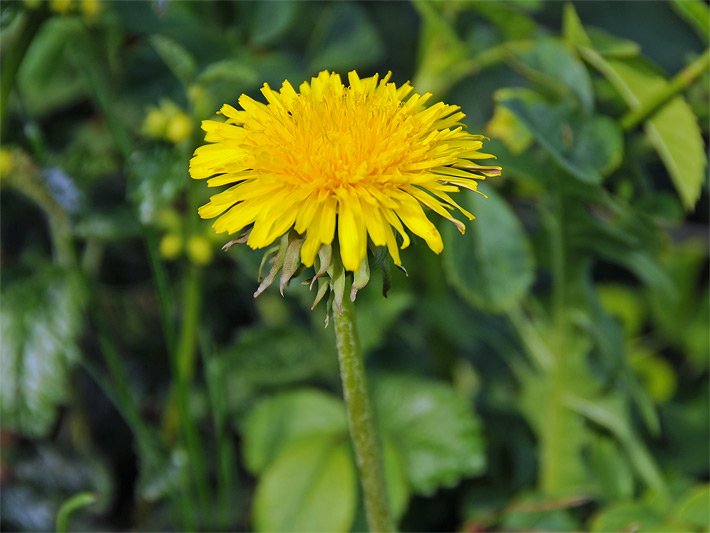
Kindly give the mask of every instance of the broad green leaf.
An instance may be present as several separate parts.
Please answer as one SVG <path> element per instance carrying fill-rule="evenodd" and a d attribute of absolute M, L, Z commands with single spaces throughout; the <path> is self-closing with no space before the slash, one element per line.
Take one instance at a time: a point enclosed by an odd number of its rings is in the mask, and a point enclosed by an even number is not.
<path fill-rule="evenodd" d="M 710 10 L 707 3 L 700 0 L 672 0 L 671 5 L 676 12 L 692 26 L 700 38 L 707 44 L 710 42 Z"/>
<path fill-rule="evenodd" d="M 575 177 L 585 183 L 598 184 L 602 182 L 604 176 L 613 171 L 621 161 L 623 153 L 623 146 L 621 133 L 617 124 L 607 117 L 598 115 L 591 117 L 585 117 L 575 111 L 567 104 L 549 104 L 532 91 L 522 90 L 508 90 L 498 92 L 498 101 L 521 119 L 540 144 L 554 159 L 563 168 Z"/>
<path fill-rule="evenodd" d="M 694 487 L 681 501 L 680 500 L 670 514 L 675 519 L 681 523 L 689 525 L 694 529 L 707 530 L 710 526 L 710 485 L 705 484 Z"/>
<path fill-rule="evenodd" d="M 563 14 L 562 33 L 566 41 L 570 44 L 588 46 L 590 43 L 590 39 L 578 15 L 574 6 L 571 2 L 566 2 L 564 7 Z"/>
<path fill-rule="evenodd" d="M 34 39 L 18 71 L 17 83 L 22 102 L 31 116 L 40 117 L 60 107 L 74 102 L 86 95 L 86 85 L 82 77 L 78 75 L 66 53 L 66 45 L 81 28 L 79 21 L 71 18 L 55 17 L 46 22 Z"/>
<path fill-rule="evenodd" d="M 360 5 L 352 3 L 334 3 L 323 9 L 320 18 L 316 23 L 310 46 L 311 51 L 310 68 L 314 72 L 325 68 L 335 71 L 342 71 L 354 68 L 361 68 L 369 66 L 379 61 L 384 53 L 384 45 L 375 26 L 369 20 L 366 13 Z"/>
<path fill-rule="evenodd" d="M 603 56 L 607 58 L 630 58 L 638 56 L 641 52 L 641 48 L 639 44 L 633 41 L 623 39 L 596 28 L 589 28 L 588 33 L 591 43 L 591 48 L 595 50 Z"/>
<path fill-rule="evenodd" d="M 56 417 L 59 405 L 67 398 L 69 371 L 78 359 L 77 337 L 81 330 L 82 292 L 75 279 L 70 274 L 55 270 L 41 270 L 31 278 L 11 283 L 9 287 L 3 287 L 0 314 L 0 369 L 0 417 L 5 428 L 25 436 L 37 438 L 44 436 L 51 427 Z"/>
<path fill-rule="evenodd" d="M 591 80 L 584 64 L 559 40 L 552 38 L 548 38 L 536 41 L 534 48 L 519 53 L 518 57 L 524 72 L 534 81 L 539 81 L 556 91 L 567 90 L 577 97 L 583 109 L 588 113 L 592 111 L 594 102 Z"/>
<path fill-rule="evenodd" d="M 533 37 L 538 30 L 535 20 L 530 17 L 521 10 L 520 2 L 511 3 L 497 2 L 471 2 L 466 6 L 478 12 L 497 26 L 507 39 L 511 40 L 529 38 Z"/>
<path fill-rule="evenodd" d="M 590 471 L 598 485 L 599 494 L 604 500 L 611 501 L 633 497 L 634 481 L 633 473 L 626 458 L 613 440 L 604 435 L 594 433 L 589 440 L 589 455 Z"/>
<path fill-rule="evenodd" d="M 282 36 L 297 19 L 301 2 L 293 0 L 275 2 L 261 2 L 254 5 L 255 11 L 253 20 L 250 26 L 251 41 L 254 45 L 263 46 L 272 43 Z"/>
<path fill-rule="evenodd" d="M 584 398 L 570 392 L 565 399 L 566 406 L 609 431 L 619 442 L 639 475 L 651 489 L 655 490 L 660 497 L 667 498 L 668 494 L 666 485 L 653 458 L 633 430 L 627 413 L 627 409 L 623 399 L 616 395 L 609 395 L 592 399 Z"/>
<path fill-rule="evenodd" d="M 269 467 L 286 446 L 303 437 L 322 435 L 330 437 L 344 437 L 347 433 L 347 421 L 344 404 L 328 394 L 312 389 L 301 389 L 296 391 L 283 393 L 263 400 L 249 412 L 243 423 L 244 447 L 243 451 L 245 464 L 252 473 L 259 474 Z"/>
<path fill-rule="evenodd" d="M 432 494 L 437 488 L 454 486 L 460 479 L 481 474 L 485 468 L 484 444 L 479 421 L 471 406 L 448 385 L 411 376 L 388 376 L 373 382 L 373 396 L 380 427 L 385 439 L 393 443 L 406 465 L 406 470 L 413 492 L 420 494 Z"/>
<path fill-rule="evenodd" d="M 603 509 L 593 517 L 590 524 L 590 528 L 593 533 L 605 533 L 617 531 L 659 532 L 658 527 L 662 520 L 662 516 L 656 508 L 646 503 L 621 501 L 614 503 Z"/>
<path fill-rule="evenodd" d="M 172 39 L 163 35 L 153 35 L 149 38 L 151 44 L 164 62 L 177 78 L 182 82 L 184 86 L 188 86 L 194 79 L 197 72 L 197 65 L 195 60 L 192 55 L 183 45 Z"/>
<path fill-rule="evenodd" d="M 348 532 L 354 519 L 358 492 L 355 465 L 346 439 L 329 435 L 314 435 L 292 443 L 283 448 L 274 462 L 267 468 L 256 489 L 253 513 L 254 526 L 257 531 L 304 532 Z"/>
<path fill-rule="evenodd" d="M 699 197 L 705 178 L 705 170 L 707 162 L 703 140 L 696 118 L 683 96 L 677 96 L 649 118 L 645 125 L 646 134 L 658 153 L 668 172 L 684 207 L 688 210 L 692 209 Z M 606 59 L 592 48 L 580 48 L 582 55 L 612 83 L 631 109 L 636 109 L 667 85 L 666 80 L 646 63 L 639 59 Z"/>
<path fill-rule="evenodd" d="M 137 210 L 141 222 L 147 224 L 155 222 L 163 208 L 170 205 L 180 191 L 184 190 L 189 183 L 189 179 L 185 163 L 176 151 L 168 147 L 154 147 L 156 148 L 135 151 L 127 163 L 127 170 L 131 177 L 132 189 L 128 192 Z"/>
<path fill-rule="evenodd" d="M 468 232 L 463 236 L 452 226 L 446 228 L 444 234 L 446 251 L 442 260 L 447 278 L 460 295 L 472 305 L 496 312 L 502 312 L 516 305 L 527 293 L 534 277 L 534 267 L 532 253 L 521 224 L 502 198 L 489 188 L 480 187 L 488 195 L 487 199 L 468 193 L 462 200 L 463 206 L 475 214 L 478 219 L 468 224 Z"/>

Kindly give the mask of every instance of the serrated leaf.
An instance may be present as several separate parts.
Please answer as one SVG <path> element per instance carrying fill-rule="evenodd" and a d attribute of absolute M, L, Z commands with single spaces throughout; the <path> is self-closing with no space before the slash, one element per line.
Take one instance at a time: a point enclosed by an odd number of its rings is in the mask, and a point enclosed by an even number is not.
<path fill-rule="evenodd" d="M 83 295 L 75 280 L 70 274 L 56 270 L 45 270 L 37 273 L 33 278 L 13 283 L 7 288 L 3 287 L 2 304 L 0 311 L 0 367 L 0 415 L 4 427 L 19 434 L 37 438 L 44 436 L 54 422 L 58 406 L 66 399 L 68 373 L 77 360 L 78 352 L 76 341 L 81 328 L 80 314 L 83 306 Z"/>
<path fill-rule="evenodd" d="M 521 224 L 505 202 L 491 188 L 481 187 L 488 199 L 468 193 L 462 201 L 463 206 L 475 214 L 477 219 L 469 224 L 467 233 L 462 237 L 454 227 L 447 227 L 444 232 L 445 248 L 443 263 L 448 280 L 461 296 L 474 306 L 497 312 L 501 312 L 511 308 L 526 295 L 533 280 L 534 268 L 532 253 Z"/>
<path fill-rule="evenodd" d="M 692 209 L 700 195 L 705 178 L 705 170 L 707 162 L 702 134 L 693 111 L 682 96 L 677 96 L 649 118 L 645 124 L 646 134 L 658 153 L 666 168 L 686 210 Z M 667 81 L 646 63 L 639 59 L 606 59 L 597 52 L 589 48 L 580 48 L 582 55 L 605 76 L 621 95 L 631 109 L 636 109 L 667 85 Z"/>
<path fill-rule="evenodd" d="M 319 31 L 315 32 L 311 45 L 313 52 L 310 62 L 310 70 L 317 71 L 326 68 L 335 71 L 366 67 L 375 63 L 380 60 L 384 52 L 384 45 L 376 27 L 371 23 L 363 9 L 358 4 L 348 3 L 336 3 L 328 6 L 322 12 L 321 18 L 316 27 Z"/>
<path fill-rule="evenodd" d="M 345 437 L 347 433 L 347 419 L 344 405 L 332 396 L 314 389 L 301 389 L 296 391 L 283 393 L 263 400 L 252 409 L 245 419 L 242 426 L 244 438 L 244 458 L 246 467 L 253 473 L 258 474 L 263 472 L 279 455 L 284 448 L 295 440 L 308 436 L 320 435 Z"/>
<path fill-rule="evenodd" d="M 517 115 L 531 132 L 539 143 L 553 158 L 558 164 L 572 175 L 583 182 L 593 184 L 601 183 L 604 176 L 613 171 L 621 161 L 623 153 L 623 146 L 621 132 L 617 124 L 607 117 L 598 115 L 588 118 L 577 113 L 567 104 L 549 104 L 532 91 L 522 90 L 508 90 L 499 94 L 500 103 Z"/>
<path fill-rule="evenodd" d="M 413 492 L 421 494 L 432 494 L 437 488 L 453 486 L 462 478 L 481 474 L 485 468 L 484 444 L 479 421 L 469 404 L 449 386 L 443 383 L 410 376 L 390 376 L 374 381 L 373 397 L 381 429 L 386 439 L 392 442 L 402 456 Z"/>
<path fill-rule="evenodd" d="M 177 78 L 187 87 L 193 81 L 197 71 L 197 65 L 195 59 L 189 51 L 176 41 L 163 35 L 152 35 L 149 39 L 151 44 L 164 62 Z"/>
<path fill-rule="evenodd" d="M 253 514 L 255 528 L 259 531 L 330 532 L 349 531 L 354 518 L 358 494 L 355 467 L 347 440 L 326 435 L 315 435 L 292 443 L 283 449 L 277 458 L 264 474 L 256 489 Z"/>

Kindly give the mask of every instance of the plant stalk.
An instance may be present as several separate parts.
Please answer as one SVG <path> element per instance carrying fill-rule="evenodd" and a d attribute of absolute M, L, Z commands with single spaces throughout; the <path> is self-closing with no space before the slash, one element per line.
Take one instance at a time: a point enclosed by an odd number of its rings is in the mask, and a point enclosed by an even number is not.
<path fill-rule="evenodd" d="M 710 67 L 710 49 L 708 49 L 674 77 L 667 85 L 647 99 L 642 102 L 637 108 L 630 111 L 621 118 L 621 126 L 624 131 L 628 131 L 632 130 L 640 123 L 650 118 L 664 105 L 677 95 L 683 91 Z"/>
<path fill-rule="evenodd" d="M 384 476 L 383 462 L 373 418 L 373 413 L 368 392 L 364 362 L 356 329 L 354 304 L 346 297 L 343 302 L 340 314 L 333 305 L 334 324 L 343 390 L 346 406 L 351 437 L 354 448 L 364 496 L 368 527 L 371 532 L 381 533 L 394 531 Z"/>

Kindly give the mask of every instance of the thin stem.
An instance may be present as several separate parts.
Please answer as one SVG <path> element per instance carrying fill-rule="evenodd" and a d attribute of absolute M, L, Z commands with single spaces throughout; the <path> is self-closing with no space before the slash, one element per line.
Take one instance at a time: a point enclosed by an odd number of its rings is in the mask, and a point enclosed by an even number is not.
<path fill-rule="evenodd" d="M 72 514 L 76 511 L 82 508 L 93 504 L 97 502 L 97 497 L 94 493 L 88 492 L 82 492 L 73 496 L 64 502 L 59 509 L 56 518 L 56 531 L 59 533 L 67 533 L 69 530 L 69 522 Z"/>
<path fill-rule="evenodd" d="M 667 84 L 663 88 L 641 103 L 637 108 L 630 111 L 621 118 L 621 125 L 624 131 L 628 131 L 632 130 L 643 121 L 649 118 L 665 104 L 678 94 L 683 91 L 702 74 L 707 71 L 710 66 L 710 49 L 708 49 L 678 74 Z"/>
<path fill-rule="evenodd" d="M 389 532 L 394 531 L 385 483 L 382 457 L 373 419 L 373 414 L 367 387 L 365 368 L 356 328 L 354 305 L 349 299 L 344 298 L 341 314 L 333 306 L 334 323 L 344 397 L 348 416 L 351 437 L 354 447 L 364 495 L 368 526 L 371 532 Z"/>

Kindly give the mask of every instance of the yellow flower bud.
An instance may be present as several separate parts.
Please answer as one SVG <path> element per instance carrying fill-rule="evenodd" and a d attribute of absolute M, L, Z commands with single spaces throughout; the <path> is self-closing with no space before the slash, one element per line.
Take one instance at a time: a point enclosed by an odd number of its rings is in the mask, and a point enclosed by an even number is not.
<path fill-rule="evenodd" d="M 14 165 L 14 160 L 13 155 L 11 151 L 5 148 L 0 148 L 0 178 L 4 178 L 12 172 Z"/>
<path fill-rule="evenodd" d="M 187 245 L 187 253 L 192 262 L 199 265 L 204 265 L 211 262 L 214 254 L 213 248 L 209 240 L 204 235 L 194 235 L 189 238 Z"/>
<path fill-rule="evenodd" d="M 89 20 L 96 20 L 101 12 L 101 0 L 81 0 L 81 11 L 84 17 Z"/>
<path fill-rule="evenodd" d="M 69 13 L 72 9 L 74 2 L 71 0 L 51 0 L 50 5 L 51 10 L 59 14 L 65 14 Z"/>
<path fill-rule="evenodd" d="M 160 242 L 159 249 L 161 256 L 169 260 L 174 259 L 179 256 L 182 250 L 182 239 L 180 235 L 176 233 L 169 233 L 164 235 Z"/>
<path fill-rule="evenodd" d="M 168 117 L 161 109 L 155 108 L 151 108 L 145 118 L 143 122 L 141 130 L 144 135 L 153 138 L 162 138 L 165 134 L 168 121 Z"/>
<path fill-rule="evenodd" d="M 176 144 L 188 138 L 192 131 L 192 122 L 186 114 L 182 112 L 178 112 L 169 119 L 164 136 L 170 141 Z"/>

